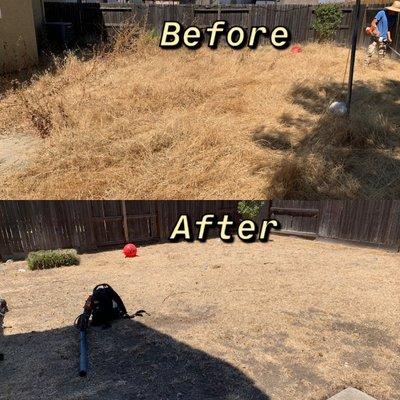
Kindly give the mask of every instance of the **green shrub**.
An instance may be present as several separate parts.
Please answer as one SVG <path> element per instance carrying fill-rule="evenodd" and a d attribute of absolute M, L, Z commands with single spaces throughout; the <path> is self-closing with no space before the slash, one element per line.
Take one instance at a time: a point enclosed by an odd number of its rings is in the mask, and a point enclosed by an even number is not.
<path fill-rule="evenodd" d="M 244 201 L 239 201 L 238 204 L 238 212 L 243 216 L 246 218 L 255 218 L 259 213 L 264 203 L 264 201 L 252 200 L 246 200 Z"/>
<path fill-rule="evenodd" d="M 341 24 L 343 16 L 340 6 L 337 4 L 329 3 L 317 5 L 315 12 L 316 18 L 313 24 L 313 28 L 316 30 L 318 39 L 320 41 L 325 41 L 332 40 L 336 32 L 339 28 Z"/>
<path fill-rule="evenodd" d="M 80 261 L 79 257 L 75 249 L 68 249 L 66 250 L 51 250 L 32 252 L 28 254 L 27 262 L 30 270 L 47 269 L 60 267 L 65 266 L 78 265 Z"/>

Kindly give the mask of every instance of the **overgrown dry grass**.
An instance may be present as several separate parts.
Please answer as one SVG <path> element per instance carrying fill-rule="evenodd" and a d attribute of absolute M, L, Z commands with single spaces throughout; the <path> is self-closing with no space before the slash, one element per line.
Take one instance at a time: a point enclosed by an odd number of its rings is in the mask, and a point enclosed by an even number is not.
<path fill-rule="evenodd" d="M 299 55 L 264 47 L 254 51 L 234 51 L 229 48 L 168 51 L 159 49 L 155 38 L 142 34 L 125 36 L 112 51 L 103 51 L 89 59 L 83 60 L 72 54 L 60 61 L 54 70 L 41 74 L 22 87 L 6 91 L 0 99 L 0 136 L 24 132 L 42 138 L 43 144 L 25 168 L 0 170 L 1 179 L 0 196 L 4 198 L 178 198 L 230 198 L 285 197 L 308 198 L 374 196 L 398 197 L 400 193 L 400 100 L 399 61 L 387 60 L 385 71 L 379 71 L 375 65 L 362 71 L 363 51 L 358 54 L 352 120 L 334 118 L 325 112 L 331 100 L 343 98 L 343 78 L 348 50 L 330 45 L 308 44 Z"/>

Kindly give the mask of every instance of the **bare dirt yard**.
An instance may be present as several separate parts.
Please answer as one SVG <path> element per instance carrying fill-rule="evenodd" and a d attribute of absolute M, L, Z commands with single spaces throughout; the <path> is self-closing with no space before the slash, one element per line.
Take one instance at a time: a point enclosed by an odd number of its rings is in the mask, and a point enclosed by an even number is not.
<path fill-rule="evenodd" d="M 71 54 L 53 63 L 50 69 L 42 71 L 20 84 L 0 81 L 0 136 L 14 136 L 16 132 L 24 132 L 42 141 L 23 166 L 17 165 L 11 170 L 0 165 L 0 197 L 5 198 L 124 198 L 136 199 L 310 198 L 400 197 L 400 61 L 387 58 L 384 70 L 379 70 L 375 59 L 368 69 L 363 69 L 364 49 L 358 49 L 351 119 L 331 116 L 326 110 L 333 100 L 345 100 L 346 67 L 349 49 L 331 44 L 307 44 L 298 55 L 266 46 L 253 50 L 234 51 L 227 48 L 166 51 L 158 48 L 158 42 L 144 33 L 134 39 L 125 31 L 117 40 L 113 49 L 83 56 Z M 26 151 L 17 144 L 11 151 L 18 154 Z"/>
<path fill-rule="evenodd" d="M 140 248 L 139 257 L 125 260 L 120 250 L 83 255 L 80 266 L 33 272 L 18 270 L 27 268 L 25 262 L 2 264 L 0 295 L 8 300 L 10 310 L 4 322 L 12 328 L 5 329 L 1 347 L 6 359 L 1 364 L 0 399 L 11 399 L 193 399 L 324 400 L 344 387 L 354 386 L 381 400 L 400 399 L 399 362 L 399 255 L 380 250 L 317 242 L 274 235 L 267 244 L 234 242 L 231 246 L 214 239 L 204 243 L 159 244 Z M 89 328 L 89 372 L 87 378 L 78 378 L 78 332 L 71 324 L 81 311 L 85 299 L 95 285 L 106 281 L 118 291 L 130 312 L 144 307 L 151 315 L 139 320 L 121 320 L 108 329 Z"/>

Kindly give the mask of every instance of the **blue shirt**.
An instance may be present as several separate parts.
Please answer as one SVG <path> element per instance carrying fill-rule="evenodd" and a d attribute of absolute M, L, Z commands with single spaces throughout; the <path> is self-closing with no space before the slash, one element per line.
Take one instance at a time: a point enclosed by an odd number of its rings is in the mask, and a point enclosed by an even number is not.
<path fill-rule="evenodd" d="M 375 18 L 377 21 L 377 27 L 379 32 L 379 36 L 383 38 L 384 40 L 387 39 L 387 35 L 389 30 L 393 27 L 396 21 L 396 15 L 389 15 L 387 11 L 385 10 L 381 10 L 376 14 Z"/>

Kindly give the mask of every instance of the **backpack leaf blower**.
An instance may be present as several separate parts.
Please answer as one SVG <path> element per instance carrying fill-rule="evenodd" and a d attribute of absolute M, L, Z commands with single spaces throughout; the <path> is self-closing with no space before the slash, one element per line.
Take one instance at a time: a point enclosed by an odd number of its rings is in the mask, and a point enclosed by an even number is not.
<path fill-rule="evenodd" d="M 143 317 L 144 314 L 150 315 L 144 310 L 140 310 L 131 315 L 128 315 L 124 303 L 118 294 L 107 284 L 100 284 L 95 287 L 92 295 L 89 296 L 85 303 L 83 313 L 77 317 L 74 323 L 75 327 L 80 331 L 80 343 L 79 376 L 84 377 L 87 375 L 88 363 L 87 334 L 87 330 L 90 321 L 92 326 L 102 326 L 103 329 L 111 326 L 112 321 L 123 318 L 128 319 L 138 316 Z"/>

